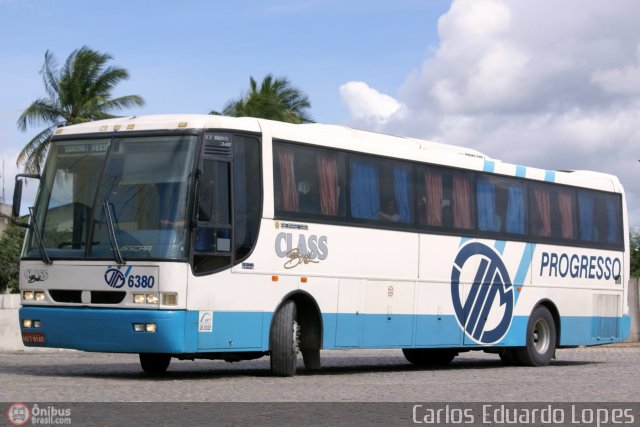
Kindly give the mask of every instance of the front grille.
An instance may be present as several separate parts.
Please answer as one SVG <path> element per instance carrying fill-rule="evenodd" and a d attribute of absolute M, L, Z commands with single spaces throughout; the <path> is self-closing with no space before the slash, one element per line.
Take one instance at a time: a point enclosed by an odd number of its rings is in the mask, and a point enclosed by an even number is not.
<path fill-rule="evenodd" d="M 118 304 L 122 302 L 126 296 L 126 292 L 122 291 L 91 291 L 91 303 L 98 304 Z"/>
<path fill-rule="evenodd" d="M 78 290 L 49 290 L 50 295 L 54 301 L 62 303 L 81 303 L 81 295 L 82 291 Z"/>
<path fill-rule="evenodd" d="M 126 292 L 122 291 L 90 291 L 91 298 L 90 303 L 95 304 L 119 304 L 126 298 Z M 49 290 L 49 293 L 54 301 L 61 303 L 75 303 L 79 304 L 82 303 L 82 290 Z"/>

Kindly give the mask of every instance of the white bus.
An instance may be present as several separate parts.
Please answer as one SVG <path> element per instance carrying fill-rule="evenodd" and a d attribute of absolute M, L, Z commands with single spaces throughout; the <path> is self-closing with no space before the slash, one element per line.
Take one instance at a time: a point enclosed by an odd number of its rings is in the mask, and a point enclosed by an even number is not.
<path fill-rule="evenodd" d="M 295 125 L 264 120 L 203 115 L 124 117 L 56 129 L 40 181 L 21 260 L 21 328 L 24 345 L 139 354 L 142 370 L 151 373 L 165 372 L 172 358 L 242 360 L 269 355 L 273 375 L 294 376 L 299 353 L 306 369 L 320 369 L 320 349 L 401 348 L 408 361 L 420 365 L 444 365 L 463 351 L 478 350 L 497 353 L 506 364 L 547 365 L 558 348 L 611 343 L 626 339 L 631 327 L 626 295 L 629 276 L 629 243 L 624 191 L 615 176 L 583 171 L 551 171 L 504 163 L 468 149 L 320 124 Z M 20 207 L 23 174 L 16 177 L 15 206 Z"/>

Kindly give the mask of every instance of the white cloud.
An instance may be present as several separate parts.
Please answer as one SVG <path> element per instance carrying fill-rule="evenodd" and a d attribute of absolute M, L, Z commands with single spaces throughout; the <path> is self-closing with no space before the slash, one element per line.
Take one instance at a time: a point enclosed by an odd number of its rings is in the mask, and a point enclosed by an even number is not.
<path fill-rule="evenodd" d="M 591 76 L 591 81 L 602 88 L 602 90 L 611 94 L 619 94 L 636 95 L 640 94 L 640 45 L 635 63 L 621 66 L 604 69 L 598 69 L 593 72 Z"/>
<path fill-rule="evenodd" d="M 540 0 L 533 2 L 522 0 L 454 0 L 449 11 L 440 18 L 438 26 L 440 44 L 433 54 L 406 78 L 395 99 L 385 99 L 385 105 L 400 105 L 402 113 L 380 114 L 362 105 L 370 103 L 361 93 L 379 93 L 360 81 L 360 90 L 346 91 L 341 88 L 341 96 L 351 112 L 351 125 L 472 147 L 501 160 L 551 169 L 588 169 L 617 174 L 627 189 L 632 226 L 640 226 L 640 182 L 636 177 L 640 169 L 640 34 L 637 30 L 637 17 L 640 13 L 640 2 L 629 0 L 606 2 L 595 0 Z"/>
<path fill-rule="evenodd" d="M 386 124 L 393 115 L 397 113 L 402 109 L 402 105 L 391 96 L 384 94 L 370 87 L 365 82 L 348 82 L 340 87 L 340 94 L 343 101 L 349 110 L 352 117 L 356 120 L 363 122 L 368 127 L 378 128 Z"/>

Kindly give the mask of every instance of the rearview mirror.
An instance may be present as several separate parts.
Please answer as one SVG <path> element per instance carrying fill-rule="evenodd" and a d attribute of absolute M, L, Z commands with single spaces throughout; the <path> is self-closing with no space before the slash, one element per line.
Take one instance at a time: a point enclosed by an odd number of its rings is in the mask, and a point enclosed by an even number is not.
<path fill-rule="evenodd" d="M 23 186 L 24 182 L 21 178 L 30 178 L 39 179 L 42 177 L 38 174 L 17 174 L 15 178 L 15 182 L 13 198 L 12 215 L 12 221 L 16 224 L 21 226 L 28 227 L 28 225 L 20 223 L 15 220 L 20 216 L 20 211 L 22 196 Z"/>
<path fill-rule="evenodd" d="M 23 181 L 18 179 L 16 179 L 14 190 L 13 198 L 12 213 L 12 217 L 17 218 L 20 216 L 20 211 L 22 195 Z"/>

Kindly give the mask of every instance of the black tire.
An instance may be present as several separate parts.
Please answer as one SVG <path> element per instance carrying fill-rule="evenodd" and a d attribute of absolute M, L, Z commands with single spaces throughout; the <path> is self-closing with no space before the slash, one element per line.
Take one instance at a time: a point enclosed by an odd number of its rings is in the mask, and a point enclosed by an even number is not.
<path fill-rule="evenodd" d="M 549 364 L 555 353 L 557 339 L 555 323 L 553 317 L 547 308 L 543 306 L 538 306 L 531 314 L 528 322 L 526 336 L 526 346 L 515 348 L 515 354 L 517 359 L 523 366 L 545 366 Z"/>
<path fill-rule="evenodd" d="M 446 366 L 457 356 L 458 352 L 454 350 L 446 349 L 402 349 L 404 355 L 407 360 L 413 364 L 420 366 Z"/>
<path fill-rule="evenodd" d="M 141 366 L 144 372 L 151 375 L 157 375 L 165 373 L 168 368 L 172 357 L 166 354 L 150 353 L 140 353 L 139 356 Z"/>
<path fill-rule="evenodd" d="M 307 370 L 313 371 L 314 370 L 321 370 L 320 349 L 301 349 L 301 351 L 305 368 Z"/>
<path fill-rule="evenodd" d="M 296 374 L 297 356 L 299 348 L 299 328 L 296 320 L 297 312 L 295 303 L 292 301 L 288 301 L 277 311 L 272 320 L 272 324 L 270 338 L 270 362 L 272 374 L 278 376 L 289 377 Z"/>
<path fill-rule="evenodd" d="M 504 365 L 509 366 L 514 366 L 519 365 L 519 361 L 516 355 L 515 350 L 514 348 L 507 348 L 505 349 L 499 353 L 499 356 Z"/>

